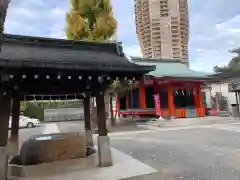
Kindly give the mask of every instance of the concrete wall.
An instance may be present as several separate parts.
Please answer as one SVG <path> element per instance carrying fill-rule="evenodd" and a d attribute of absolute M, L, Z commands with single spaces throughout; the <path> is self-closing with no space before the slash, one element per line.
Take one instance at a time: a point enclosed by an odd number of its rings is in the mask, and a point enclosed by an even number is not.
<path fill-rule="evenodd" d="M 45 109 L 44 112 L 44 121 L 60 121 L 77 120 L 83 120 L 84 118 L 84 113 L 83 108 L 60 108 L 56 109 Z"/>

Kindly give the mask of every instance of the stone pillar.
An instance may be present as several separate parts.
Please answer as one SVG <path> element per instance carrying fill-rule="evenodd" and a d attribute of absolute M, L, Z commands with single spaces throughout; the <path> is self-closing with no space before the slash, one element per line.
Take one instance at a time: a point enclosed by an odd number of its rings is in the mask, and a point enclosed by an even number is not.
<path fill-rule="evenodd" d="M 173 88 L 171 84 L 169 84 L 168 87 L 168 104 L 170 119 L 176 118 L 175 117 L 175 112 L 174 99 L 173 95 L 174 91 L 173 93 Z"/>
<path fill-rule="evenodd" d="M 10 98 L 4 95 L 2 96 L 1 94 L 0 103 L 0 110 L 1 114 L 0 119 L 0 179 L 3 180 L 7 180 L 7 176 L 8 158 L 7 146 L 8 138 L 8 131 L 9 123 L 10 105 Z"/>
<path fill-rule="evenodd" d="M 88 93 L 84 99 L 84 114 L 85 126 L 85 130 L 86 144 L 89 146 L 93 146 L 93 140 L 91 127 L 91 123 L 90 108 L 90 97 Z"/>
<path fill-rule="evenodd" d="M 19 125 L 20 107 L 20 99 L 18 98 L 14 98 L 12 101 L 12 117 L 11 128 L 11 132 L 8 143 L 8 152 L 10 156 L 13 156 L 18 155 L 19 147 Z"/>
<path fill-rule="evenodd" d="M 98 148 L 99 164 L 101 167 L 105 167 L 113 165 L 112 164 L 112 158 L 110 146 L 110 142 L 109 138 L 107 134 L 106 117 L 105 109 L 104 96 L 104 92 L 100 92 L 102 91 L 98 92 L 96 98 L 97 108 L 97 112 L 98 130 L 99 135 L 98 138 Z"/>

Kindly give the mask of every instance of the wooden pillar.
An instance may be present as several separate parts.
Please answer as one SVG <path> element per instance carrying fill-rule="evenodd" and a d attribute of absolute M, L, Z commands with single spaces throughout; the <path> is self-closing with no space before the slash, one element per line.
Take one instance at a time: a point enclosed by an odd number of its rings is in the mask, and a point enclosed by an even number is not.
<path fill-rule="evenodd" d="M 10 106 L 10 98 L 7 97 L 9 96 L 1 95 L 0 102 L 0 114 L 1 112 L 0 121 L 0 179 L 3 180 L 7 180 L 7 176 L 8 158 L 7 146 L 8 140 L 8 130 L 9 124 Z"/>
<path fill-rule="evenodd" d="M 160 118 L 161 119 L 162 118 L 161 105 L 159 94 L 159 88 L 157 84 L 158 83 L 154 83 L 154 100 L 155 106 L 156 116 Z"/>
<path fill-rule="evenodd" d="M 98 130 L 99 136 L 107 136 L 107 132 L 106 119 L 105 109 L 104 94 L 103 92 L 99 92 L 96 97 L 97 109 L 97 116 L 98 126 Z"/>
<path fill-rule="evenodd" d="M 174 101 L 173 92 L 173 88 L 172 84 L 168 84 L 168 105 L 169 111 L 170 119 L 175 117 L 175 110 Z"/>
<path fill-rule="evenodd" d="M 90 107 L 90 96 L 88 93 L 84 99 L 84 115 L 85 129 L 86 143 L 88 146 L 92 146 L 93 144 L 93 140 L 91 126 L 91 122 Z"/>
<path fill-rule="evenodd" d="M 112 166 L 112 157 L 110 147 L 110 143 L 109 138 L 107 135 L 106 115 L 105 110 L 104 93 L 103 91 L 99 91 L 96 96 L 97 110 L 98 131 L 99 136 L 98 137 L 98 149 L 99 165 L 102 167 Z"/>
<path fill-rule="evenodd" d="M 141 109 L 145 109 L 146 107 L 146 102 L 145 91 L 145 87 L 141 85 L 140 84 L 139 91 L 139 101 L 140 105 L 139 103 Z"/>
<path fill-rule="evenodd" d="M 13 100 L 12 98 L 12 109 L 11 126 L 11 132 L 8 143 L 8 152 L 10 156 L 13 156 L 18 155 L 19 145 L 19 125 L 20 107 L 20 98 L 17 96 L 15 96 Z"/>
<path fill-rule="evenodd" d="M 17 97 L 13 99 L 12 102 L 12 115 L 11 130 L 11 136 L 18 136 L 19 130 L 19 124 L 20 108 L 20 99 Z"/>
<path fill-rule="evenodd" d="M 85 126 L 85 130 L 91 130 L 91 126 L 90 113 L 90 97 L 88 94 L 84 99 L 84 114 Z"/>

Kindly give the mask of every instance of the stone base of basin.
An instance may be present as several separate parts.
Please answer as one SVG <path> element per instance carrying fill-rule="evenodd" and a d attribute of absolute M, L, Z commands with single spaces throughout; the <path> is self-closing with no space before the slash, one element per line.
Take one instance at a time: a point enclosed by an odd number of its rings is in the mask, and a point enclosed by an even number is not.
<path fill-rule="evenodd" d="M 113 159 L 113 166 L 107 167 L 99 167 L 98 157 L 98 153 L 93 154 L 87 158 L 83 158 L 74 160 L 70 160 L 52 163 L 43 164 L 30 166 L 26 166 L 9 165 L 9 179 L 20 180 L 139 180 L 160 179 L 159 173 L 151 167 L 115 149 L 111 148 L 112 155 Z"/>
<path fill-rule="evenodd" d="M 55 162 L 49 163 L 44 163 L 36 165 L 29 165 L 29 166 L 10 164 L 8 166 L 8 177 L 41 177 L 48 176 L 56 174 L 64 174 L 73 171 L 77 171 L 91 167 L 93 167 L 98 166 L 98 162 L 97 153 L 96 153 L 84 158 L 68 160 Z"/>

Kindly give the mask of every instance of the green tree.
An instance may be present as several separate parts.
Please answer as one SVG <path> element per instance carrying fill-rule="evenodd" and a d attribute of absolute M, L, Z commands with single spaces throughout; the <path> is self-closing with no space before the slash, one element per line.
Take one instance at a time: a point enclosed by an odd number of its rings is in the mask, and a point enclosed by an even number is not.
<path fill-rule="evenodd" d="M 66 18 L 67 22 L 66 33 L 68 40 L 80 40 L 95 41 L 100 42 L 109 40 L 116 32 L 117 23 L 113 15 L 112 8 L 111 3 L 110 5 L 110 0 L 71 0 L 71 8 Z"/>
<path fill-rule="evenodd" d="M 227 111 L 228 109 L 228 98 L 221 93 L 219 92 L 217 93 L 213 96 L 211 97 L 212 99 L 212 105 L 215 109 L 217 107 L 216 103 L 216 99 L 218 96 L 219 100 L 219 107 L 221 111 Z"/>
<path fill-rule="evenodd" d="M 107 41 L 116 33 L 117 23 L 113 15 L 112 8 L 111 3 L 110 5 L 110 0 L 71 0 L 71 10 L 67 13 L 66 18 L 67 23 L 66 32 L 67 38 L 70 40 L 81 40 L 98 42 L 102 42 Z M 93 127 L 96 122 L 96 108 L 93 106 L 94 102 L 92 99 L 92 113 Z"/>
<path fill-rule="evenodd" d="M 113 98 L 115 98 L 115 102 L 118 98 L 118 96 L 122 97 L 129 93 L 130 91 L 135 89 L 138 88 L 139 84 L 139 82 L 134 82 L 124 81 L 122 82 L 118 80 L 115 80 L 109 87 L 107 93 L 108 94 L 110 98 L 110 102 L 109 103 L 110 105 L 111 125 L 115 125 L 116 122 L 117 108 L 115 108 L 115 116 L 114 118 L 112 111 L 113 113 Z"/>
<path fill-rule="evenodd" d="M 215 66 L 214 69 L 215 72 L 236 72 L 240 71 L 240 55 L 237 56 L 232 58 L 228 64 L 227 66 L 223 67 Z"/>
<path fill-rule="evenodd" d="M 24 115 L 31 118 L 36 118 L 42 121 L 44 120 L 44 108 L 33 102 L 28 102 L 28 104 L 26 108 L 23 112 Z"/>

